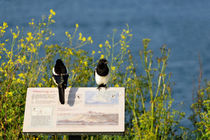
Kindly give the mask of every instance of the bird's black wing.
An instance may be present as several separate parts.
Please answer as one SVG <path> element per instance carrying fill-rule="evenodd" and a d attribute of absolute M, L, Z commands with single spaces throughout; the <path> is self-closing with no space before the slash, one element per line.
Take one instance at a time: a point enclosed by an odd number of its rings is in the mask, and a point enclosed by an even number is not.
<path fill-rule="evenodd" d="M 63 81 L 64 79 L 63 85 L 65 89 L 67 86 L 68 79 L 69 75 L 67 74 L 65 75 L 63 75 Z"/>
<path fill-rule="evenodd" d="M 53 75 L 53 77 L 57 85 L 58 83 L 58 85 L 61 84 L 62 84 L 62 79 L 60 75 Z"/>

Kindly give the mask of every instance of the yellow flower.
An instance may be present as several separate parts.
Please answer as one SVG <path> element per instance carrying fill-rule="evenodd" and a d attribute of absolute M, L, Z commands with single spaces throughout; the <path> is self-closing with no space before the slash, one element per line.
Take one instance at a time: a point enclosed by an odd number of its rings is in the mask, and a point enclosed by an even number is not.
<path fill-rule="evenodd" d="M 52 17 L 51 13 L 48 18 L 48 21 L 50 21 Z"/>
<path fill-rule="evenodd" d="M 107 39 L 105 42 L 105 45 L 109 45 L 109 41 Z"/>
<path fill-rule="evenodd" d="M 41 87 L 42 87 L 42 83 L 39 83 L 38 86 Z"/>
<path fill-rule="evenodd" d="M 11 117 L 10 119 L 8 119 L 9 124 L 12 120 Z"/>
<path fill-rule="evenodd" d="M 33 33 L 29 32 L 27 33 L 28 37 L 26 37 L 26 39 L 28 42 L 32 40 L 33 38 L 32 34 Z"/>
<path fill-rule="evenodd" d="M 121 34 L 121 38 L 123 39 L 127 38 L 125 36 Z"/>
<path fill-rule="evenodd" d="M 45 39 L 46 41 L 49 40 L 49 37 L 46 37 Z"/>
<path fill-rule="evenodd" d="M 17 75 L 21 78 L 24 78 L 26 76 L 22 73 L 21 73 Z"/>
<path fill-rule="evenodd" d="M 116 67 L 112 66 L 111 69 L 114 71 Z"/>
<path fill-rule="evenodd" d="M 117 84 L 113 85 L 116 87 L 119 87 L 119 85 Z"/>
<path fill-rule="evenodd" d="M 128 78 L 127 81 L 129 82 L 131 79 L 132 78 Z"/>
<path fill-rule="evenodd" d="M 86 67 L 88 65 L 87 61 L 85 61 L 84 64 Z"/>
<path fill-rule="evenodd" d="M 92 55 L 96 54 L 95 53 L 94 49 L 92 52 Z"/>
<path fill-rule="evenodd" d="M 79 26 L 78 24 L 75 25 L 77 29 Z"/>
<path fill-rule="evenodd" d="M 90 35 L 87 40 L 92 44 L 93 42 L 92 37 Z"/>
<path fill-rule="evenodd" d="M 34 44 L 32 43 L 30 43 L 31 47 L 34 47 Z"/>
<path fill-rule="evenodd" d="M 85 36 L 84 38 L 83 36 L 82 41 L 85 42 L 86 40 Z"/>
<path fill-rule="evenodd" d="M 13 32 L 12 35 L 13 33 L 13 38 L 15 39 L 19 36 L 18 32 L 17 34 Z"/>
<path fill-rule="evenodd" d="M 53 23 L 55 23 L 55 20 L 53 19 L 50 21 Z"/>
<path fill-rule="evenodd" d="M 104 57 L 103 53 L 100 57 L 100 59 L 103 59 Z"/>
<path fill-rule="evenodd" d="M 29 25 L 34 25 L 34 20 L 33 18 L 31 22 L 29 22 Z"/>
<path fill-rule="evenodd" d="M 101 53 L 101 51 L 98 51 L 98 53 Z"/>
<path fill-rule="evenodd" d="M 66 31 L 65 34 L 67 37 L 69 33 Z"/>
<path fill-rule="evenodd" d="M 11 92 L 6 92 L 6 98 L 8 96 L 12 96 L 14 94 Z"/>
<path fill-rule="evenodd" d="M 56 14 L 53 10 L 54 9 L 50 9 L 50 13 L 53 15 L 57 15 Z"/>
<path fill-rule="evenodd" d="M 71 49 L 68 49 L 68 53 L 71 55 L 73 55 L 73 53 Z"/>
<path fill-rule="evenodd" d="M 5 22 L 3 22 L 3 29 L 6 29 L 8 26 L 9 25 Z"/>
<path fill-rule="evenodd" d="M 0 43 L 0 46 L 4 47 L 5 45 L 5 43 Z"/>
<path fill-rule="evenodd" d="M 102 48 L 104 46 L 101 44 L 99 44 L 99 47 Z"/>
<path fill-rule="evenodd" d="M 37 45 L 37 46 L 41 46 L 43 43 L 41 40 Z"/>
<path fill-rule="evenodd" d="M 77 40 L 82 40 L 82 33 L 80 31 L 79 35 L 79 39 Z"/>

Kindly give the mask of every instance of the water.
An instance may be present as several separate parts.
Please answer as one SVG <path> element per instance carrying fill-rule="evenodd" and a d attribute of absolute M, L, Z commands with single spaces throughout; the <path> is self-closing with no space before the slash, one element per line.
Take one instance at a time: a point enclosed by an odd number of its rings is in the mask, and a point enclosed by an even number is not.
<path fill-rule="evenodd" d="M 57 37 L 53 41 L 53 43 L 60 43 L 65 41 L 65 31 L 71 31 L 77 22 L 80 26 L 80 31 L 84 33 L 86 36 L 91 35 L 94 40 L 93 49 L 96 49 L 98 44 L 104 42 L 107 38 L 107 34 L 111 34 L 113 29 L 122 29 L 126 27 L 125 24 L 128 24 L 132 30 L 134 35 L 133 43 L 131 47 L 132 53 L 138 61 L 138 51 L 142 46 L 141 40 L 144 38 L 151 38 L 150 48 L 154 50 L 155 54 L 159 54 L 159 48 L 165 43 L 171 50 L 171 55 L 168 64 L 168 72 L 173 72 L 172 79 L 175 83 L 173 94 L 175 101 L 174 107 L 182 111 L 186 112 L 187 118 L 190 114 L 190 106 L 192 102 L 192 98 L 193 82 L 197 82 L 199 72 L 198 53 L 200 54 L 203 66 L 203 77 L 209 79 L 210 79 L 210 69 L 209 65 L 210 57 L 210 0 L 203 0 L 202 2 L 195 0 L 180 0 L 172 1 L 164 0 L 160 1 L 136 0 L 107 0 L 103 1 L 95 0 L 76 0 L 78 1 L 68 0 L 51 1 L 35 0 L 31 1 L 27 0 L 0 0 L 0 21 L 6 21 L 10 27 L 14 27 L 17 25 L 27 29 L 28 23 L 33 17 L 36 21 L 40 19 L 41 15 L 49 15 L 49 9 L 54 9 L 56 12 L 56 24 L 52 27 Z M 183 120 L 185 126 L 190 127 L 191 123 L 187 119 Z M 179 105 L 180 101 L 184 103 L 183 105 Z M 140 67 L 137 71 L 141 72 Z"/>

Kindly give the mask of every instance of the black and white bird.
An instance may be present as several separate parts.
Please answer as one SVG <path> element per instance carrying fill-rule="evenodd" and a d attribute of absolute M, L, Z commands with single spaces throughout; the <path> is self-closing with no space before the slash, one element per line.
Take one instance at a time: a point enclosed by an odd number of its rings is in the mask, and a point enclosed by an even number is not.
<path fill-rule="evenodd" d="M 98 85 L 98 87 L 99 91 L 101 87 L 103 87 L 107 88 L 107 85 L 106 84 L 108 83 L 110 75 L 108 65 L 107 66 L 108 62 L 107 60 L 103 58 L 104 59 L 100 59 L 98 63 L 96 69 L 95 67 L 95 72 L 94 72 L 96 84 Z"/>
<path fill-rule="evenodd" d="M 58 87 L 59 95 L 59 100 L 61 104 L 64 104 L 65 102 L 65 90 L 67 86 L 68 78 L 69 77 L 68 72 L 64 64 L 61 59 L 57 59 L 56 62 L 55 66 L 54 66 L 52 71 L 53 75 L 53 80 Z"/>

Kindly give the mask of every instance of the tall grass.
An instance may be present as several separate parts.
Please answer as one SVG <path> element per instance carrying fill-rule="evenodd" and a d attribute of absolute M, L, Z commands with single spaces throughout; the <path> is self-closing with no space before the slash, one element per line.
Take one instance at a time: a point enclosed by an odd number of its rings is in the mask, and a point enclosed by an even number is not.
<path fill-rule="evenodd" d="M 10 31 L 6 22 L 0 27 L 0 117 L 0 139 L 33 139 L 33 136 L 23 136 L 22 131 L 25 103 L 26 91 L 28 87 L 54 87 L 51 70 L 54 65 L 55 59 L 59 58 L 63 59 L 68 69 L 70 74 L 68 82 L 70 87 L 74 86 L 78 87 L 83 86 L 95 86 L 93 74 L 93 70 L 97 62 L 101 58 L 108 58 L 111 75 L 109 86 L 121 87 L 126 87 L 126 126 L 125 135 L 121 136 L 102 135 L 90 136 L 84 135 L 81 139 L 102 139 L 106 140 L 117 139 L 172 139 L 185 138 L 185 133 L 177 133 L 185 131 L 184 127 L 179 127 L 180 120 L 184 117 L 185 113 L 172 109 L 173 99 L 171 96 L 172 89 L 170 79 L 171 75 L 166 71 L 170 50 L 163 46 L 160 50 L 161 54 L 159 58 L 155 59 L 149 45 L 150 39 L 143 39 L 138 58 L 133 58 L 130 48 L 130 43 L 132 40 L 133 35 L 130 30 L 128 25 L 120 33 L 114 30 L 112 35 L 104 43 L 94 44 L 93 40 L 91 36 L 86 36 L 79 32 L 79 26 L 77 23 L 74 30 L 65 32 L 68 42 L 63 45 L 50 43 L 51 38 L 55 35 L 50 29 L 50 25 L 55 23 L 53 17 L 56 13 L 50 9 L 50 16 L 42 18 L 40 22 L 32 21 L 28 23 L 32 30 L 26 33 L 17 28 Z M 199 112 L 200 120 L 196 123 L 199 132 L 203 133 L 196 138 L 202 138 L 209 134 L 209 114 Z M 35 139 L 66 139 L 66 136 L 50 136 L 40 135 Z M 138 65 L 142 66 L 144 72 L 139 74 L 136 71 Z M 207 100 L 202 100 L 209 110 L 209 95 Z M 89 47 L 93 48 L 90 54 L 82 48 Z M 209 91 L 209 86 L 202 90 Z M 97 46 L 99 51 L 94 51 L 97 49 L 92 46 Z M 137 64 L 133 62 L 141 62 Z M 11 32 L 9 36 L 4 34 L 9 34 Z"/>

